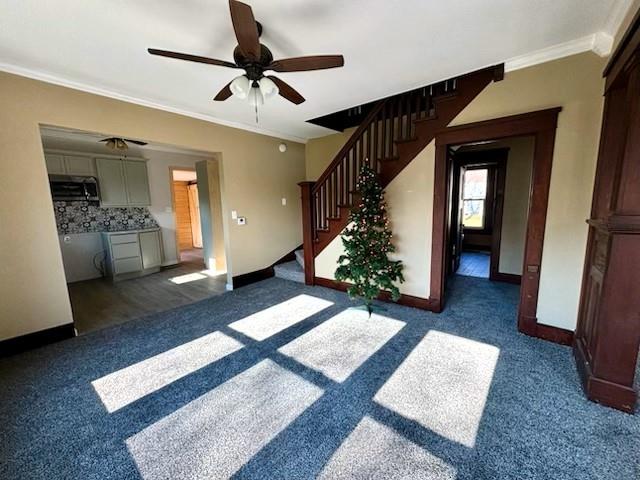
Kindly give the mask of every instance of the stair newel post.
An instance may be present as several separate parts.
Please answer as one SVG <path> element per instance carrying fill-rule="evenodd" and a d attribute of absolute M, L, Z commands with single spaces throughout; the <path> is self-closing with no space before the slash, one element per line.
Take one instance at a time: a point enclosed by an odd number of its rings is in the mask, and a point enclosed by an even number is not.
<path fill-rule="evenodd" d="M 315 276 L 314 263 L 314 215 L 312 190 L 316 182 L 308 181 L 298 183 L 301 188 L 302 213 L 303 231 L 304 270 L 306 285 L 313 285 Z"/>

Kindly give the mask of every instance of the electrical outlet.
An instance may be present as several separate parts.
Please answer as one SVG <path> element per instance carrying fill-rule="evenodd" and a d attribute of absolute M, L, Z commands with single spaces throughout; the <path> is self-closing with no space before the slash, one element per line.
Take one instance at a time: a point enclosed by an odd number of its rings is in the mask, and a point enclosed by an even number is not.
<path fill-rule="evenodd" d="M 238 225 L 245 225 L 246 223 L 246 218 L 244 217 L 238 217 L 237 220 Z"/>

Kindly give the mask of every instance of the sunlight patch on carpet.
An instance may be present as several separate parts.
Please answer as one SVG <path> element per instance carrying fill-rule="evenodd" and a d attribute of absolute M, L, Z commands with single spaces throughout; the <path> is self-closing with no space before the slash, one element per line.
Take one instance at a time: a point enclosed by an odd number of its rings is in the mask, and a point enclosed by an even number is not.
<path fill-rule="evenodd" d="M 277 350 L 281 353 L 292 358 L 302 364 L 318 371 L 334 381 L 341 382 L 345 380 L 363 363 L 404 327 L 405 323 L 385 316 L 374 314 L 369 318 L 368 314 L 363 310 L 347 309 Z"/>
<path fill-rule="evenodd" d="M 444 437 L 473 448 L 486 403 L 500 351 L 497 347 L 431 329 L 374 397 L 374 401 L 405 417 L 414 421 Z"/>
<path fill-rule="evenodd" d="M 126 440 L 126 444 L 144 480 L 169 479 L 208 479 L 230 477 L 322 395 L 323 390 L 267 359 L 236 376 Z"/>
<path fill-rule="evenodd" d="M 348 479 L 358 478 L 394 480 L 419 478 L 444 480 L 456 478 L 456 468 L 384 425 L 369 417 L 365 416 L 333 455 L 318 477 L 320 480 Z"/>
<path fill-rule="evenodd" d="M 229 327 L 250 337 L 258 341 L 262 341 L 283 330 L 310 317 L 334 304 L 329 301 L 309 295 L 302 294 L 286 301 L 265 309 L 230 324 Z"/>
<path fill-rule="evenodd" d="M 238 341 L 220 332 L 216 331 L 117 371 L 93 381 L 92 386 L 99 396 L 108 412 L 113 412 L 197 370 L 241 349 L 244 345 Z"/>

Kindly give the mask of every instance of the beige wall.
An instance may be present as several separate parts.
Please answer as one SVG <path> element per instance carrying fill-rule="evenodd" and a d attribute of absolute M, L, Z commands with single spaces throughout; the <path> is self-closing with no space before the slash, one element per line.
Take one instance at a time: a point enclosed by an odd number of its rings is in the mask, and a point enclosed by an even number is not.
<path fill-rule="evenodd" d="M 291 142 L 285 154 L 277 151 L 281 140 L 40 82 L 0 72 L 0 340 L 67 323 L 72 319 L 48 185 L 39 128 L 43 124 L 135 138 L 208 152 L 220 152 L 223 170 L 225 219 L 233 209 L 248 219 L 245 227 L 229 223 L 229 254 L 233 276 L 266 267 L 301 243 L 300 206 L 297 183 L 305 178 L 304 145 Z M 287 206 L 281 206 L 281 197 L 287 197 Z"/>
<path fill-rule="evenodd" d="M 351 128 L 339 133 L 329 135 L 308 141 L 305 148 L 306 179 L 310 181 L 315 181 L 323 172 L 355 130 L 355 128 Z"/>
<path fill-rule="evenodd" d="M 531 137 L 519 137 L 499 143 L 509 147 L 506 174 L 502 225 L 500 243 L 500 254 L 498 271 L 502 273 L 521 275 L 523 262 L 529 202 L 529 194 L 532 170 L 535 139 Z"/>
<path fill-rule="evenodd" d="M 498 271 L 502 273 L 521 275 L 523 262 L 529 202 L 529 194 L 533 162 L 535 138 L 530 136 L 528 137 L 516 137 L 489 144 L 470 147 L 465 147 L 465 151 L 474 150 L 482 150 L 498 148 L 509 148 L 506 173 L 499 262 Z M 492 236 L 488 233 L 487 238 L 490 247 Z M 465 240 L 471 235 L 466 234 Z"/>
<path fill-rule="evenodd" d="M 558 106 L 563 108 L 558 123 L 542 264 L 538 316 L 539 322 L 570 329 L 575 329 L 578 301 L 587 232 L 585 220 L 589 214 L 603 103 L 602 94 L 603 85 L 602 70 L 606 61 L 591 53 L 587 53 L 508 73 L 503 81 L 488 86 L 451 124 L 457 125 Z M 434 154 L 434 148 L 432 143 L 387 187 L 387 197 L 392 227 L 397 234 L 398 258 L 402 259 L 407 267 L 407 283 L 400 287 L 403 293 L 426 297 L 429 290 Z M 332 279 L 336 259 L 342 249 L 338 237 L 316 260 L 316 270 L 320 276 Z M 307 172 L 320 172 L 321 155 L 313 149 L 330 151 L 335 148 L 336 139 L 332 137 L 330 146 L 324 145 L 321 138 L 307 144 Z M 325 165 L 330 162 L 329 158 L 323 161 Z"/>

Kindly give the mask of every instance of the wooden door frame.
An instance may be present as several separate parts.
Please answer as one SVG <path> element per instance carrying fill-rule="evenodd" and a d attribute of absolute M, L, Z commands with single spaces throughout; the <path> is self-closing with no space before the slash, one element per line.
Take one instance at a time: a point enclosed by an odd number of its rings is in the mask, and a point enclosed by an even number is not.
<path fill-rule="evenodd" d="M 536 315 L 545 227 L 552 167 L 557 119 L 562 107 L 557 107 L 538 111 L 446 128 L 436 135 L 432 244 L 431 267 L 430 301 L 436 311 L 440 311 L 444 308 L 445 266 L 447 238 L 446 228 L 449 202 L 447 186 L 450 165 L 448 161 L 447 150 L 451 146 L 480 141 L 495 140 L 523 136 L 531 136 L 535 138 L 534 154 L 529 196 L 529 209 L 527 223 L 523 272 L 518 310 L 518 330 L 528 335 L 566 344 L 572 342 L 572 332 L 557 328 L 538 324 Z"/>
<path fill-rule="evenodd" d="M 176 254 L 176 259 L 178 264 L 181 264 L 178 233 L 177 224 L 177 218 L 175 206 L 175 192 L 173 175 L 174 171 L 191 171 L 196 172 L 195 167 L 168 166 L 171 196 L 171 206 L 174 219 L 175 248 Z"/>

